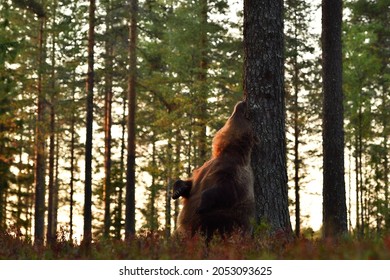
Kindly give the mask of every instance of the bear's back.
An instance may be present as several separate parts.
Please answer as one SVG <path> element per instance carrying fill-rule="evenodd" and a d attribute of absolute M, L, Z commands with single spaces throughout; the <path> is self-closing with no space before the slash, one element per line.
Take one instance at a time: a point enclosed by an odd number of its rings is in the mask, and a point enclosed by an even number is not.
<path fill-rule="evenodd" d="M 200 168 L 194 171 L 193 184 L 189 198 L 185 200 L 184 205 L 179 217 L 179 223 L 183 230 L 193 233 L 200 230 L 210 232 L 217 230 L 221 232 L 228 231 L 235 227 L 248 228 L 252 216 L 254 211 L 253 179 L 252 169 L 249 164 L 245 165 L 239 165 L 227 162 L 223 159 L 219 158 L 215 158 L 207 162 Z M 203 192 L 209 189 L 218 186 L 223 190 L 218 197 L 218 199 L 232 201 L 232 204 L 222 207 L 218 207 L 201 214 L 197 213 L 201 200 Z M 233 179 L 221 187 L 217 185 L 219 178 L 226 176 Z"/>

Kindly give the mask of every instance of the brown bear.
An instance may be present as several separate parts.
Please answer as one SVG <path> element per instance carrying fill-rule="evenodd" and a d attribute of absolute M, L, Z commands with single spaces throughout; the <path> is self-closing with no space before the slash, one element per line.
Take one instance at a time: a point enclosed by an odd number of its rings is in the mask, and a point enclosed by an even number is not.
<path fill-rule="evenodd" d="M 226 234 L 237 228 L 245 232 L 250 231 L 254 212 L 254 202 L 253 175 L 250 157 L 254 139 L 252 127 L 247 117 L 247 105 L 244 100 L 236 104 L 233 113 L 222 128 L 216 134 L 213 140 L 212 158 L 199 168 L 194 171 L 191 180 L 179 180 L 174 183 L 172 199 L 183 197 L 183 207 L 178 218 L 178 225 L 176 233 L 180 235 L 194 235 L 197 231 L 205 234 L 208 240 L 216 232 Z"/>

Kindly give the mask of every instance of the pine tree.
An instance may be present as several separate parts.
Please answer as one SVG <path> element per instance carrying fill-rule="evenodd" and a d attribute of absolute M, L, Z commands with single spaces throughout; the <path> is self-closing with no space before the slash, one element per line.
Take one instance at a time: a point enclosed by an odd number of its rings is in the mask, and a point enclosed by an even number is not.
<path fill-rule="evenodd" d="M 343 103 L 342 80 L 342 49 L 341 45 L 342 11 L 342 1 L 338 0 L 322 0 L 322 50 L 323 72 L 323 166 L 323 233 L 324 237 L 336 237 L 347 233 L 347 217 L 345 187 L 344 176 L 344 144 L 343 121 Z"/>
<path fill-rule="evenodd" d="M 56 210 L 56 197 L 58 197 L 58 190 L 56 185 L 55 170 L 55 157 L 56 119 L 56 106 L 57 108 L 56 99 L 56 59 L 55 55 L 56 51 L 56 41 L 57 37 L 56 30 L 57 1 L 55 0 L 51 8 L 51 30 L 51 51 L 50 58 L 51 62 L 50 77 L 50 88 L 49 92 L 50 98 L 50 103 L 49 108 L 50 116 L 49 147 L 49 181 L 48 188 L 49 192 L 48 201 L 48 210 L 47 233 L 47 241 L 52 245 L 56 239 L 57 226 L 56 221 L 57 221 Z"/>
<path fill-rule="evenodd" d="M 112 135 L 111 131 L 112 123 L 112 113 L 113 91 L 113 47 L 112 37 L 111 11 L 112 7 L 109 0 L 105 3 L 106 7 L 106 13 L 105 22 L 107 27 L 105 45 L 105 83 L 104 122 L 105 143 L 104 162 L 104 170 L 105 174 L 104 185 L 104 236 L 108 238 L 110 234 L 111 218 L 111 197 L 112 189 L 111 170 L 112 162 L 111 155 Z"/>
<path fill-rule="evenodd" d="M 288 208 L 285 136 L 285 111 L 284 98 L 283 47 L 283 1 L 263 1 L 245 0 L 244 5 L 244 92 L 248 101 L 249 117 L 252 121 L 255 134 L 258 139 L 252 153 L 252 164 L 255 180 L 256 219 L 258 223 L 266 223 L 270 226 L 271 232 L 284 232 L 287 238 L 291 232 L 291 227 Z"/>
<path fill-rule="evenodd" d="M 136 58 L 137 34 L 137 24 L 138 0 L 129 0 L 130 16 L 129 29 L 129 66 L 128 89 L 128 120 L 127 127 L 128 131 L 127 152 L 126 192 L 126 207 L 125 230 L 125 236 L 128 238 L 135 234 L 135 160 L 136 156 L 135 143 L 136 130 L 135 123 L 136 97 L 136 80 L 137 74 L 136 67 L 137 63 Z"/>
<path fill-rule="evenodd" d="M 89 5 L 89 20 L 88 43 L 88 62 L 87 85 L 87 100 L 86 106 L 87 110 L 86 123 L 86 134 L 85 157 L 85 187 L 84 210 L 84 237 L 83 242 L 85 246 L 87 253 L 89 252 L 92 239 L 92 168 L 92 150 L 93 128 L 93 106 L 94 102 L 93 98 L 94 82 L 94 52 L 95 34 L 94 30 L 95 26 L 95 11 L 96 7 L 95 0 L 90 0 Z"/>
<path fill-rule="evenodd" d="M 347 3 L 351 13 L 345 26 L 346 30 L 344 40 L 344 48 L 345 64 L 344 71 L 345 79 L 344 86 L 346 93 L 347 138 L 353 154 L 353 175 L 356 187 L 356 229 L 360 236 L 370 233 L 374 230 L 379 233 L 388 227 L 389 214 L 388 209 L 388 181 L 389 177 L 388 162 L 388 123 L 389 119 L 388 108 L 389 101 L 388 88 L 388 70 L 387 63 L 389 52 L 387 47 L 390 34 L 387 27 L 388 17 L 386 10 L 388 6 L 387 1 L 372 1 L 360 0 Z"/>

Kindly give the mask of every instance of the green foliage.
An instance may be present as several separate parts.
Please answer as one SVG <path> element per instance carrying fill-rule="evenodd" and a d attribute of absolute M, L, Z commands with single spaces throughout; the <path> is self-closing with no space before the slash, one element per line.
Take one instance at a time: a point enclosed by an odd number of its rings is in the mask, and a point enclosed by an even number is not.
<path fill-rule="evenodd" d="M 343 70 L 344 80 L 346 131 L 346 142 L 353 159 L 348 163 L 353 170 L 354 182 L 356 186 L 356 228 L 360 235 L 372 235 L 373 231 L 388 232 L 389 228 L 389 170 L 388 166 L 389 150 L 388 140 L 390 116 L 388 112 L 389 96 L 388 91 L 389 87 L 388 60 L 390 54 L 387 45 L 390 37 L 390 33 L 387 27 L 388 23 L 384 10 L 388 9 L 388 1 L 371 1 L 360 0 L 347 2 L 347 6 L 351 13 L 344 25 L 343 43 L 344 53 L 344 66 Z"/>

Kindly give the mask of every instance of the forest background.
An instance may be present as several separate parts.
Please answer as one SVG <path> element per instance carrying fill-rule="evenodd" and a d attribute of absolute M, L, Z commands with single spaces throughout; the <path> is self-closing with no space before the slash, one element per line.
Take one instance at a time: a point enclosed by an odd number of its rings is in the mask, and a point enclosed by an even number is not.
<path fill-rule="evenodd" d="M 92 238 L 106 237 L 123 238 L 125 233 L 126 175 L 128 152 L 129 99 L 130 81 L 136 74 L 135 153 L 135 209 L 134 228 L 137 232 L 161 230 L 168 236 L 175 227 L 180 204 L 170 200 L 171 186 L 175 179 L 187 177 L 210 156 L 212 137 L 228 118 L 235 103 L 242 98 L 243 57 L 242 34 L 242 1 L 201 0 L 197 1 L 153 0 L 139 1 L 137 8 L 136 72 L 131 67 L 130 5 L 126 2 L 114 0 L 97 1 L 94 19 L 93 123 L 92 170 L 91 186 L 92 196 Z M 91 101 L 85 86 L 90 59 L 88 55 L 90 18 L 90 2 L 61 0 L 46 1 L 1 0 L 0 8 L 0 230 L 11 229 L 21 236 L 32 238 L 36 233 L 38 211 L 47 240 L 60 236 L 76 243 L 80 242 L 84 215 L 85 165 L 87 135 L 87 100 Z M 388 233 L 390 225 L 389 208 L 389 93 L 389 0 L 369 1 L 344 1 L 343 50 L 343 82 L 345 113 L 345 131 L 346 187 L 349 231 L 362 236 L 376 236 Z M 322 112 L 321 57 L 319 21 L 320 2 L 286 0 L 285 5 L 285 77 L 287 152 L 291 217 L 296 235 L 312 236 L 321 226 L 322 159 L 321 126 Z M 43 156 L 38 165 L 36 154 Z"/>

